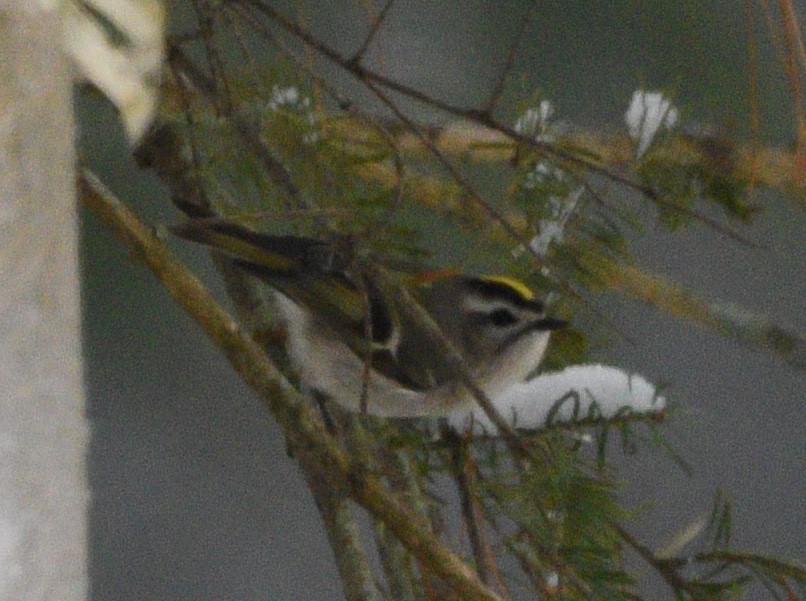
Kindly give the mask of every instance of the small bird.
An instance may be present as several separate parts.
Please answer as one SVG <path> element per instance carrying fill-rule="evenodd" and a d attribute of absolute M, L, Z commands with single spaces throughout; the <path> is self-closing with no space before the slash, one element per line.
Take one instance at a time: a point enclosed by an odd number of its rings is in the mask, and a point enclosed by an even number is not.
<path fill-rule="evenodd" d="M 273 290 L 273 304 L 286 331 L 286 353 L 303 383 L 353 412 L 364 408 L 370 415 L 399 418 L 442 417 L 459 408 L 476 404 L 472 394 L 462 385 L 420 322 L 395 305 L 375 279 L 356 266 L 355 255 L 347 245 L 298 236 L 262 234 L 225 219 L 192 219 L 170 228 L 178 237 L 213 248 Z M 428 312 L 443 334 L 460 351 L 475 382 L 492 400 L 516 383 L 522 382 L 537 368 L 543 356 L 552 330 L 562 327 L 565 322 L 545 316 L 544 306 L 523 283 L 504 277 L 482 277 L 444 273 L 410 276 L 403 281 L 414 299 Z"/>

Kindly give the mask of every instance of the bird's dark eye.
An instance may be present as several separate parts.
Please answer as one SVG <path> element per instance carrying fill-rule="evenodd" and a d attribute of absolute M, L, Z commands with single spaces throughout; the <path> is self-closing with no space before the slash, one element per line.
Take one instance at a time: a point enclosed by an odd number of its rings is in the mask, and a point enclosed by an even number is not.
<path fill-rule="evenodd" d="M 489 319 L 492 324 L 499 327 L 505 327 L 510 326 L 516 323 L 518 319 L 509 309 L 500 308 L 489 313 Z"/>

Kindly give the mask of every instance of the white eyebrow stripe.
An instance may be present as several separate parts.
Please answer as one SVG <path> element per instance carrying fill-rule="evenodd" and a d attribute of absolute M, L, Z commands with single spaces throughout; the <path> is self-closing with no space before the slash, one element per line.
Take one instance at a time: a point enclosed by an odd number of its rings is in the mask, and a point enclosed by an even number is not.
<path fill-rule="evenodd" d="M 468 297 L 463 300 L 462 309 L 464 313 L 478 313 L 489 314 L 497 310 L 505 310 L 518 317 L 521 312 L 518 307 L 514 307 L 510 304 L 499 301 L 490 301 L 476 297 Z"/>

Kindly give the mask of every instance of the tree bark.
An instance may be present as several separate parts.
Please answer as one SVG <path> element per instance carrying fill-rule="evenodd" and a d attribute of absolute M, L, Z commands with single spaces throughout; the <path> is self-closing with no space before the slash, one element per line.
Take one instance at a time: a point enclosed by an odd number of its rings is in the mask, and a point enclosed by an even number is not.
<path fill-rule="evenodd" d="M 86 505 L 88 497 L 85 470 L 85 456 L 88 434 L 85 420 L 81 365 L 78 236 L 75 196 L 74 126 L 72 116 L 71 66 L 62 51 L 58 3 L 23 0 L 0 0 L 0 599 L 19 601 L 78 601 L 87 597 Z"/>

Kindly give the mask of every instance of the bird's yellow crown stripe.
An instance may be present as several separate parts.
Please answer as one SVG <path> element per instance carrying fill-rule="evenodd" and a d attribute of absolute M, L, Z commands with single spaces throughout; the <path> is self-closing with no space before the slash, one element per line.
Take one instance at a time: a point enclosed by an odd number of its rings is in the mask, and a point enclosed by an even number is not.
<path fill-rule="evenodd" d="M 504 276 L 483 276 L 478 279 L 480 279 L 487 282 L 496 283 L 509 287 L 515 291 L 525 300 L 531 300 L 535 297 L 533 291 L 520 281 L 516 279 Z"/>

